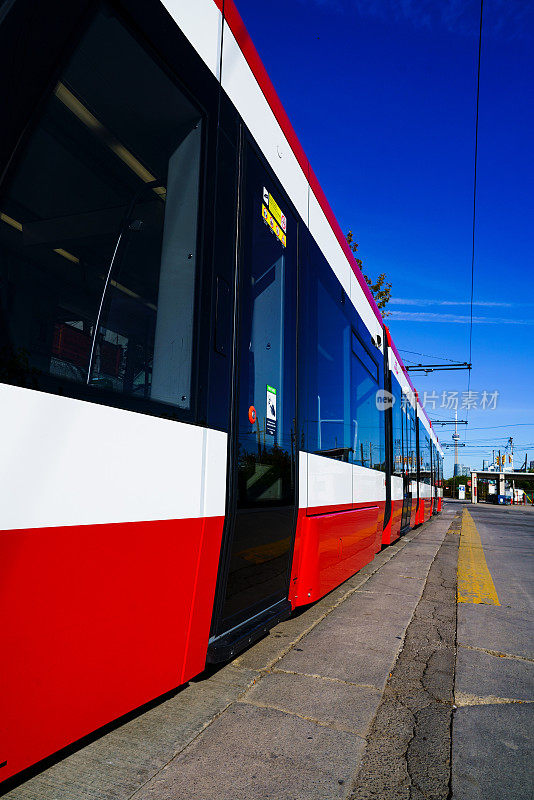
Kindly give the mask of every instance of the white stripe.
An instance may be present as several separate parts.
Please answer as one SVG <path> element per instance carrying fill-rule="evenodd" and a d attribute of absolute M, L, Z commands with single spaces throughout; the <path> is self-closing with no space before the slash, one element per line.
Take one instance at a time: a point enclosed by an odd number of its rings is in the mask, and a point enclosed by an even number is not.
<path fill-rule="evenodd" d="M 415 399 L 413 391 L 410 386 L 402 368 L 391 347 L 388 351 L 389 368 L 392 371 L 400 385 L 403 392 L 409 399 L 412 408 L 415 408 Z"/>
<path fill-rule="evenodd" d="M 308 457 L 308 507 L 352 504 L 352 466 L 348 463 L 310 453 Z"/>
<path fill-rule="evenodd" d="M 391 500 L 393 501 L 403 500 L 403 478 L 399 476 L 393 475 L 391 477 Z"/>
<path fill-rule="evenodd" d="M 370 500 L 377 502 L 381 502 L 385 501 L 386 492 L 385 477 L 385 473 L 357 465 L 352 465 L 353 475 L 353 503 L 364 503 Z"/>
<path fill-rule="evenodd" d="M 0 385 L 0 440 L 3 446 L 0 461 L 0 529 L 24 528 L 172 519 L 224 515 L 225 501 L 227 435 L 218 431 L 12 386 Z"/>
<path fill-rule="evenodd" d="M 308 453 L 304 451 L 299 451 L 299 483 L 298 502 L 299 508 L 306 508 L 308 505 Z"/>
<path fill-rule="evenodd" d="M 227 24 L 224 31 L 222 69 L 222 85 L 261 149 L 266 159 L 302 218 L 306 223 L 308 216 L 308 182 L 288 142 L 233 35 Z M 274 191 L 275 199 L 281 204 Z"/>
<path fill-rule="evenodd" d="M 385 474 L 379 471 L 321 456 L 316 454 L 307 453 L 307 506 L 312 508 L 323 506 L 346 505 L 353 503 L 375 503 L 385 500 Z M 299 497 L 300 507 L 305 507 L 302 502 L 304 498 L 302 490 Z M 301 463 L 304 454 L 301 453 Z"/>
<path fill-rule="evenodd" d="M 383 353 L 384 341 L 384 335 L 382 326 L 371 307 L 367 298 L 351 266 L 349 264 L 351 285 L 350 298 L 352 303 L 355 308 L 373 337 L 380 336 L 380 349 Z M 337 244 L 342 253 L 343 252 L 338 242 Z"/>
<path fill-rule="evenodd" d="M 165 0 L 161 1 L 178 26 L 214 75 L 219 80 L 220 60 L 220 49 L 222 22 L 222 15 L 213 0 Z"/>

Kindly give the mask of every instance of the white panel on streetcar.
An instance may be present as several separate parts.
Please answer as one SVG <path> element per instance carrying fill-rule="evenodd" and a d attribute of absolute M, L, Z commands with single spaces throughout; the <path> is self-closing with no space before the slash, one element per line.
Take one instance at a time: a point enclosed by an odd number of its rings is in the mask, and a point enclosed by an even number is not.
<path fill-rule="evenodd" d="M 312 507 L 352 504 L 352 465 L 345 462 L 309 453 L 308 458 L 308 507 Z"/>
<path fill-rule="evenodd" d="M 395 501 L 403 499 L 403 480 L 400 476 L 392 475 L 391 478 L 391 501 L 396 500 Z"/>
<path fill-rule="evenodd" d="M 385 501 L 386 492 L 385 479 L 385 473 L 357 465 L 352 465 L 353 475 L 353 503 L 373 503 Z"/>
<path fill-rule="evenodd" d="M 188 0 L 161 0 L 164 6 L 213 74 L 219 79 L 220 61 L 220 48 L 222 24 L 222 15 L 213 0 L 196 0 L 192 2 Z"/>
<path fill-rule="evenodd" d="M 309 215 L 309 229 L 316 242 L 330 266 L 349 298 L 351 293 L 351 279 L 352 269 L 314 193 L 310 190 Z"/>
<path fill-rule="evenodd" d="M 349 265 L 350 271 L 350 295 L 351 301 L 369 331 L 376 341 L 377 335 L 381 337 L 381 342 L 380 349 L 383 350 L 383 332 L 381 324 L 377 318 L 361 286 L 355 273 Z"/>
<path fill-rule="evenodd" d="M 0 482 L 3 498 L 0 508 L 0 529 L 78 525 L 186 518 L 224 514 L 224 492 L 226 480 L 226 434 L 179 422 L 12 386 L 0 385 L 0 437 L 3 445 L 0 460 Z M 203 468 L 208 469 L 203 483 Z"/>
<path fill-rule="evenodd" d="M 274 115 L 239 46 L 229 27 L 225 26 L 223 41 L 222 85 L 235 106 L 296 209 L 306 223 L 308 218 L 308 182 Z"/>
<path fill-rule="evenodd" d="M 299 481 L 298 504 L 299 508 L 306 508 L 308 505 L 308 453 L 303 451 L 299 451 Z"/>

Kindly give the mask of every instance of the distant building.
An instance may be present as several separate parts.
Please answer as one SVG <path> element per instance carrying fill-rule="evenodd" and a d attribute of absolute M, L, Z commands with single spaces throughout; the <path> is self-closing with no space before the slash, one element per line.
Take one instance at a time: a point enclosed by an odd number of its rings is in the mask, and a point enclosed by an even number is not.
<path fill-rule="evenodd" d="M 471 468 L 472 467 L 461 464 L 459 464 L 454 466 L 454 475 L 457 476 L 470 476 L 471 474 Z"/>

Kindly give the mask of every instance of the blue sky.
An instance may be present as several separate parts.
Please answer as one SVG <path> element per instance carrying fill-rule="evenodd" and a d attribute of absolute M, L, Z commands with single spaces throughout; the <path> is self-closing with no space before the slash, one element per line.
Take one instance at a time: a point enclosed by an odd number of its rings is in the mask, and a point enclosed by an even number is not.
<path fill-rule="evenodd" d="M 344 231 L 353 229 L 367 273 L 373 277 L 384 271 L 393 285 L 388 325 L 406 363 L 438 363 L 437 356 L 465 362 L 469 355 L 469 331 L 476 77 L 480 4 L 471 0 L 287 0 L 283 3 L 260 4 L 255 0 L 237 0 L 237 5 L 306 152 Z M 480 91 L 473 343 L 471 388 L 480 407 L 483 392 L 499 392 L 495 409 L 470 408 L 459 461 L 477 468 L 513 435 L 516 468 L 526 455 L 534 461 L 534 134 L 534 3 L 527 0 L 485 0 Z M 467 391 L 467 371 L 412 376 L 420 395 L 437 393 L 436 407 L 426 406 L 431 419 L 454 418 L 454 410 L 441 408 L 442 392 L 458 392 L 458 418 L 466 419 L 463 392 Z M 451 427 L 437 429 L 441 442 L 451 441 Z M 447 450 L 445 475 L 452 474 L 452 451 Z"/>

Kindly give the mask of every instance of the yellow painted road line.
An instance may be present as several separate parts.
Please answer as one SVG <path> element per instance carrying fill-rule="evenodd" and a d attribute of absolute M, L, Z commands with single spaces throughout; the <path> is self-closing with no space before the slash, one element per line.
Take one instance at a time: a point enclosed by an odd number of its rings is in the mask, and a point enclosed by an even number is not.
<path fill-rule="evenodd" d="M 462 519 L 457 573 L 458 577 L 457 599 L 458 603 L 472 603 L 477 604 L 500 605 L 496 590 L 486 562 L 480 536 L 471 515 L 468 510 L 464 509 Z"/>

